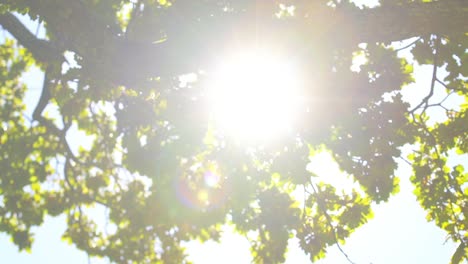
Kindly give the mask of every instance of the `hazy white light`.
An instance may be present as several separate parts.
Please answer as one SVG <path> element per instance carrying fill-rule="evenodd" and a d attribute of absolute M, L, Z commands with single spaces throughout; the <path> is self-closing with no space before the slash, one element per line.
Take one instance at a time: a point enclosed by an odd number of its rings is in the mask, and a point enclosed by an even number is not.
<path fill-rule="evenodd" d="M 213 172 L 209 171 L 204 174 L 204 178 L 205 184 L 209 187 L 215 187 L 219 184 L 220 180 L 220 176 Z"/>
<path fill-rule="evenodd" d="M 209 94 L 212 113 L 217 126 L 230 135 L 245 139 L 268 139 L 291 131 L 298 107 L 301 99 L 298 87 L 298 78 L 292 64 L 286 59 L 280 59 L 267 54 L 253 53 L 243 53 L 227 59 L 218 68 L 214 75 L 214 79 L 209 88 Z"/>

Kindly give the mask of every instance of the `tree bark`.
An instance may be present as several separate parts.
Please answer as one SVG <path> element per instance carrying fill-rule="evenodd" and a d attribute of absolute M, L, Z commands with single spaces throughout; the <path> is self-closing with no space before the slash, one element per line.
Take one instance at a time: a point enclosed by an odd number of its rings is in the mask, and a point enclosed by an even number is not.
<path fill-rule="evenodd" d="M 60 50 L 47 40 L 39 39 L 33 34 L 21 23 L 17 17 L 10 13 L 6 13 L 4 14 L 0 14 L 0 25 L 9 32 L 16 38 L 19 43 L 31 52 L 33 56 L 38 62 L 45 63 L 53 62 L 62 60 L 63 62 L 63 57 Z"/>

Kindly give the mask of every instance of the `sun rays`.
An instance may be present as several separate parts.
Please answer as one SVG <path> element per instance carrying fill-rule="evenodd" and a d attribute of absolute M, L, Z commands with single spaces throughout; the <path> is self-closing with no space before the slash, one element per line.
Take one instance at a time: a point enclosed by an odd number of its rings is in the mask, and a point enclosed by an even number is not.
<path fill-rule="evenodd" d="M 287 59 L 264 52 L 256 51 L 252 52 L 240 52 L 227 58 L 217 66 L 208 88 L 208 95 L 211 107 L 211 113 L 216 126 L 228 136 L 246 140 L 268 140 L 290 132 L 296 119 L 301 97 L 299 90 L 299 80 L 293 64 Z"/>

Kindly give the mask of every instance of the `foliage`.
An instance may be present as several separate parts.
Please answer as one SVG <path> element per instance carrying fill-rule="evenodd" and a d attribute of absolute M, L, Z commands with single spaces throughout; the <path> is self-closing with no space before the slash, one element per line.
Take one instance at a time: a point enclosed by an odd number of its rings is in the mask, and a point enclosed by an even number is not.
<path fill-rule="evenodd" d="M 238 232 L 250 238 L 255 263 L 283 263 L 288 240 L 297 236 L 301 247 L 314 261 L 325 256 L 327 248 L 344 240 L 372 216 L 371 205 L 387 200 L 398 191 L 398 177 L 394 174 L 403 146 L 410 144 L 418 148 L 408 157 L 414 169 L 413 181 L 416 196 L 432 221 L 445 230 L 452 240 L 460 244 L 452 259 L 455 264 L 468 258 L 468 174 L 461 164 L 451 167 L 446 164 L 452 154 L 466 155 L 468 148 L 467 82 L 468 70 L 467 3 L 461 0 L 431 1 L 382 0 L 380 7 L 360 9 L 345 1 L 266 1 L 64 0 L 1 0 L 0 23 L 17 40 L 7 39 L 0 47 L 0 169 L 0 231 L 10 234 L 20 249 L 30 250 L 33 237 L 29 229 L 42 223 L 45 215 L 67 214 L 69 225 L 63 237 L 91 255 L 107 257 L 117 263 L 185 263 L 185 254 L 181 241 L 218 239 L 223 224 L 233 225 Z M 294 134 L 272 144 L 261 142 L 245 144 L 225 136 L 204 111 L 209 102 L 203 88 L 210 76 L 212 62 L 230 50 L 248 48 L 254 46 L 266 47 L 283 52 L 301 66 L 305 99 L 301 121 L 296 124 Z M 428 94 L 413 108 L 401 98 L 401 88 L 412 82 L 412 66 L 406 59 L 397 57 L 397 51 L 389 44 L 413 37 L 418 37 L 408 48 L 417 63 L 435 65 Z M 324 151 L 330 152 L 340 167 L 357 183 L 347 190 L 338 190 L 327 182 L 326 175 L 315 175 L 306 168 L 312 156 Z M 25 114 L 25 86 L 19 78 L 34 62 L 46 72 L 42 96 L 31 118 Z M 47 30 L 47 39 L 39 39 L 25 28 L 12 12 L 28 15 L 43 22 Z M 93 205 L 106 208 L 112 231 L 101 231 L 86 208 Z M 432 101 L 436 84 L 441 85 L 447 96 L 459 96 L 464 103 L 449 107 Z M 446 113 L 444 122 L 432 122 L 427 110 L 439 108 Z M 198 74 L 198 81 L 182 85 L 178 76 L 190 73 Z M 74 141 L 70 133 L 84 132 L 89 147 Z M 356 56 L 364 56 L 367 61 L 356 70 L 351 67 Z M 437 72 L 442 67 L 449 72 L 443 79 Z"/>

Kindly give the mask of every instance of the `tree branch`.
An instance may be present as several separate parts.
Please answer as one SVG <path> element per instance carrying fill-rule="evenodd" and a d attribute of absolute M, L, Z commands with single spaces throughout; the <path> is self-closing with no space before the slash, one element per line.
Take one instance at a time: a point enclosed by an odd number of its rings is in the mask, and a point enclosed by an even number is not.
<path fill-rule="evenodd" d="M 39 15 L 47 24 L 47 28 L 58 37 L 54 42 L 63 49 L 74 51 L 82 57 L 83 73 L 92 78 L 106 79 L 116 84 L 133 86 L 152 77 L 179 74 L 198 70 L 207 60 L 206 56 L 213 54 L 213 49 L 222 47 L 222 41 L 227 42 L 232 39 L 232 29 L 238 30 L 241 21 L 232 14 L 218 14 L 225 16 L 232 16 L 204 26 L 198 30 L 198 25 L 193 25 L 194 33 L 192 37 L 169 35 L 167 41 L 160 43 L 135 43 L 111 29 L 109 22 L 104 20 L 87 5 L 80 1 L 65 0 L 59 1 L 46 0 L 42 1 L 26 0 L 34 15 Z M 398 41 L 414 37 L 432 35 L 447 36 L 468 32 L 468 24 L 465 19 L 468 15 L 468 0 L 445 0 L 426 3 L 407 3 L 400 5 L 384 5 L 373 9 L 343 8 L 339 5 L 336 9 L 318 10 L 312 9 L 306 10 L 307 16 L 297 16 L 293 19 L 281 20 L 270 17 L 256 18 L 256 24 L 263 24 L 261 36 L 273 41 L 284 32 L 290 35 L 296 35 L 297 41 L 304 41 L 304 35 L 308 35 L 311 41 L 349 46 L 365 42 L 369 43 Z M 49 42 L 36 39 L 12 14 L 4 14 L 0 19 L 0 23 L 37 57 L 44 61 L 57 54 L 57 50 Z M 63 30 L 64 18 L 47 10 L 54 9 L 58 12 L 65 10 L 70 11 L 67 23 L 67 30 Z M 187 40 L 191 42 L 187 49 Z M 189 63 L 191 60 L 195 65 Z M 46 56 L 41 54 L 51 54 Z"/>
<path fill-rule="evenodd" d="M 434 38 L 434 45 L 433 64 L 433 68 L 431 84 L 430 90 L 427 96 L 423 98 L 423 100 L 415 107 L 411 110 L 410 109 L 410 113 L 413 113 L 422 106 L 424 105 L 422 113 L 426 111 L 429 106 L 429 99 L 433 96 L 435 87 L 436 79 L 437 81 L 438 57 L 438 50 L 440 42 L 440 39 L 437 35 L 435 40 Z"/>
<path fill-rule="evenodd" d="M 62 52 L 55 47 L 51 42 L 41 39 L 39 39 L 25 27 L 17 17 L 10 13 L 0 14 L 0 25 L 16 38 L 19 43 L 31 52 L 34 58 L 38 61 L 42 63 L 48 64 L 51 62 L 60 61 L 64 61 L 64 57 L 62 56 Z"/>
<path fill-rule="evenodd" d="M 337 234 L 336 233 L 335 228 L 332 224 L 332 220 L 330 216 L 327 211 L 326 207 L 321 203 L 320 197 L 318 197 L 318 191 L 311 179 L 310 184 L 314 193 L 316 196 L 317 200 L 317 204 L 319 208 L 323 213 L 332 232 L 333 238 L 334 236 L 335 243 L 340 252 L 341 252 L 350 264 L 356 264 L 350 258 L 347 253 L 343 250 L 339 243 Z"/>
<path fill-rule="evenodd" d="M 406 49 L 412 46 L 418 42 L 421 38 L 422 37 L 418 37 L 417 39 L 406 45 L 402 47 L 395 49 L 396 52 L 398 52 Z"/>
<path fill-rule="evenodd" d="M 464 92 L 468 91 L 468 89 L 465 89 L 463 86 L 459 87 L 450 87 L 445 83 L 439 79 L 437 78 L 436 77 L 436 81 L 443 86 L 444 86 L 445 89 L 459 92 Z"/>
<path fill-rule="evenodd" d="M 51 95 L 49 88 L 50 82 L 49 76 L 50 74 L 50 67 L 47 67 L 44 74 L 44 78 L 42 90 L 39 100 L 36 106 L 32 116 L 33 119 L 39 121 L 40 118 L 43 111 L 49 102 Z"/>

